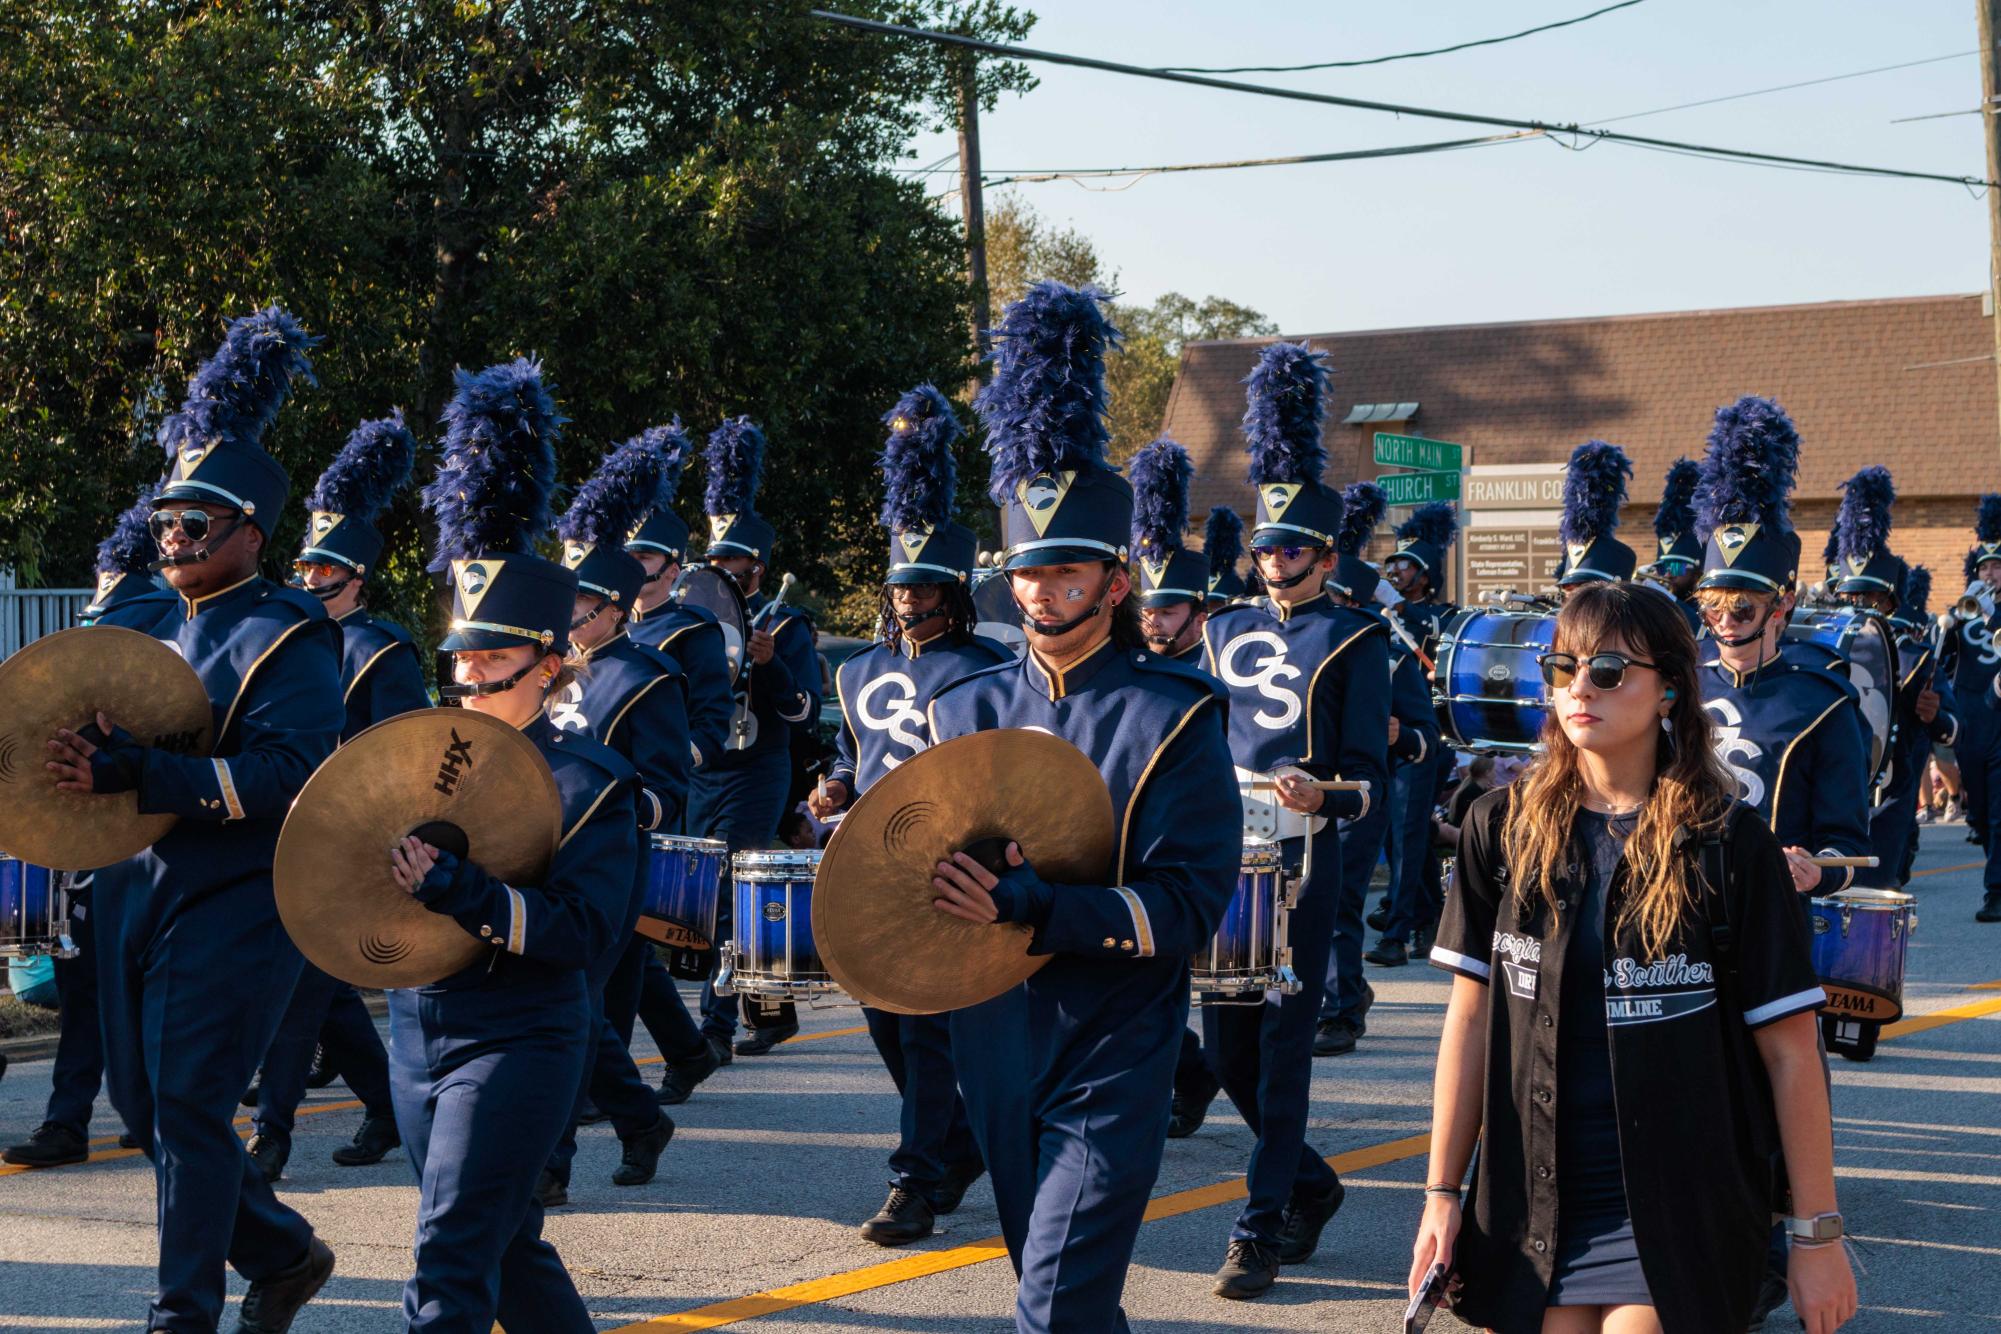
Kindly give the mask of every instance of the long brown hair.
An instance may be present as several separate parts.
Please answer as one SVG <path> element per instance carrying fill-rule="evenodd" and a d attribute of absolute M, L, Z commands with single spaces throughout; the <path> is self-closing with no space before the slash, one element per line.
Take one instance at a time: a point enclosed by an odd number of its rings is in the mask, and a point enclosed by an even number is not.
<path fill-rule="evenodd" d="M 1696 642 L 1679 607 L 1659 591 L 1628 583 L 1598 583 L 1572 591 L 1557 618 L 1552 649 L 1584 657 L 1617 639 L 1638 657 L 1655 664 L 1665 685 L 1673 690 L 1665 730 L 1656 731 L 1656 780 L 1625 848 L 1630 874 L 1616 924 L 1636 926 L 1647 954 L 1657 955 L 1696 896 L 1692 857 L 1678 850 L 1677 839 L 1684 828 L 1695 838 L 1718 828 L 1737 789 L 1734 778 L 1715 756 L 1710 718 L 1702 706 Z M 1503 840 L 1504 855 L 1513 869 L 1518 910 L 1528 911 L 1536 894 L 1555 909 L 1558 880 L 1569 860 L 1573 832 L 1583 793 L 1577 753 L 1552 707 L 1541 732 L 1542 753 L 1515 783 Z"/>

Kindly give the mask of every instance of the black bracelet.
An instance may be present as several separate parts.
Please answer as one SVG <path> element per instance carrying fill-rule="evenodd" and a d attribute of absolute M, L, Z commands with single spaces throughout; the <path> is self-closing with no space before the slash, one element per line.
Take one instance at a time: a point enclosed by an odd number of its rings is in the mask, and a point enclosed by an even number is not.
<path fill-rule="evenodd" d="M 1461 1189 L 1458 1185 L 1446 1183 L 1427 1185 L 1425 1191 L 1426 1195 L 1448 1195 L 1456 1200 L 1460 1198 L 1462 1193 Z"/>

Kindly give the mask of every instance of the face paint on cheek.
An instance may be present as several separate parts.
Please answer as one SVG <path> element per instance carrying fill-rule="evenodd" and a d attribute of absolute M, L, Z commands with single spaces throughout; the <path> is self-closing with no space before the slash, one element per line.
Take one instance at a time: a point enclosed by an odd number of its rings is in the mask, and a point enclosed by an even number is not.
<path fill-rule="evenodd" d="M 1074 601 L 1081 600 L 1084 596 L 1084 592 L 1080 589 L 1073 588 L 1065 590 L 1065 601 Z"/>

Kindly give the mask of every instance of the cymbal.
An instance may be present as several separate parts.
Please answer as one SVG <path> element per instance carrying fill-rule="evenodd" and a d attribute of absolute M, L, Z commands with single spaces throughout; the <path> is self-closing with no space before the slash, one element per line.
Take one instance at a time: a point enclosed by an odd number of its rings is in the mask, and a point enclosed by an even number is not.
<path fill-rule="evenodd" d="M 56 869 L 81 871 L 106 866 L 142 852 L 173 828 L 175 815 L 140 815 L 137 792 L 95 796 L 57 791 L 46 765 L 46 745 L 59 727 L 79 730 L 101 712 L 144 744 L 186 754 L 207 755 L 213 744 L 214 714 L 206 690 L 192 667 L 169 644 L 137 631 L 112 625 L 65 629 L 32 642 L 0 664 L 0 849 L 26 862 Z"/>
<path fill-rule="evenodd" d="M 295 945 L 321 970 L 359 987 L 424 986 L 463 969 L 495 947 L 465 931 L 454 917 L 429 911 L 393 881 L 389 850 L 408 833 L 472 858 L 491 874 L 509 883 L 537 884 L 546 872 L 561 835 L 561 804 L 553 776 L 540 751 L 517 728 L 462 708 L 432 708 L 378 722 L 341 746 L 309 779 L 286 818 L 275 855 L 274 878 L 278 912 Z"/>
<path fill-rule="evenodd" d="M 1096 766 L 1069 742 L 1040 731 L 1004 729 L 971 734 L 929 748 L 891 770 L 864 793 L 844 817 L 822 857 L 814 888 L 811 927 L 825 968 L 848 994 L 865 1005 L 897 1013 L 928 1014 L 979 1004 L 1020 984 L 1047 962 L 1047 955 L 1029 956 L 1030 932 L 1021 926 L 970 923 L 934 908 L 933 866 L 962 849 L 997 867 L 1007 841 L 1016 841 L 1042 878 L 1054 882 L 1105 883 L 1115 850 L 1112 798 Z"/>

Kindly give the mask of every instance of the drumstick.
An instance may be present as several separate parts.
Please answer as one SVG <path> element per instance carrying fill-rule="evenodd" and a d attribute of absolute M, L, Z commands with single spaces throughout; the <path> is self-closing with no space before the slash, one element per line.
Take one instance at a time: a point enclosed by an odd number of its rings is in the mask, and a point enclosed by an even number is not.
<path fill-rule="evenodd" d="M 1300 779 L 1300 783 L 1307 787 L 1325 792 L 1368 792 L 1372 789 L 1369 782 L 1361 780 L 1322 780 Z M 1268 791 L 1278 789 L 1279 785 L 1275 780 L 1259 779 L 1244 785 L 1250 791 Z"/>
<path fill-rule="evenodd" d="M 1825 868 L 1876 868 L 1879 864 L 1879 859 L 1875 856 L 1817 856 L 1809 859 L 1813 866 Z"/>

